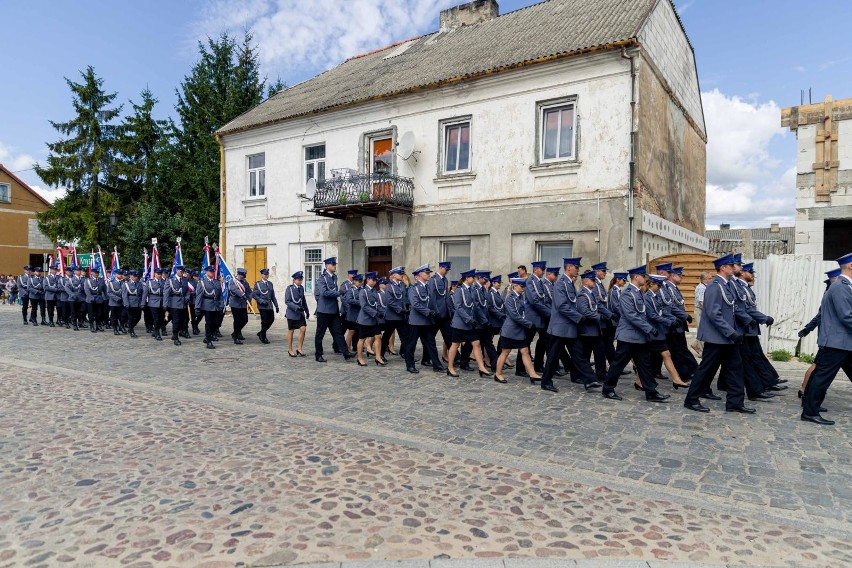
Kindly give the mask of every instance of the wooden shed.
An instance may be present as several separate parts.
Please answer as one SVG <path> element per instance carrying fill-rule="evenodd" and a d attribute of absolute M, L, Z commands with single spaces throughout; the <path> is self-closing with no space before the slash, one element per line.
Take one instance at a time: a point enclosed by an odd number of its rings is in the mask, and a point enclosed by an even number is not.
<path fill-rule="evenodd" d="M 681 253 L 660 257 L 649 261 L 647 266 L 650 274 L 656 274 L 655 268 L 657 264 L 671 262 L 675 267 L 680 266 L 684 267 L 684 273 L 682 281 L 678 287 L 683 295 L 688 313 L 694 315 L 695 289 L 700 280 L 700 274 L 705 271 L 714 275 L 716 271 L 712 261 L 718 256 L 702 253 Z"/>

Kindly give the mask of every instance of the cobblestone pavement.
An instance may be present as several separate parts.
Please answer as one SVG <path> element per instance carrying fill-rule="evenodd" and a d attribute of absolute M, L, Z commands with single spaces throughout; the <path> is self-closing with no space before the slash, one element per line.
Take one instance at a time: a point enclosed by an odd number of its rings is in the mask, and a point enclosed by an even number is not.
<path fill-rule="evenodd" d="M 76 564 L 179 565 L 214 562 L 260 565 L 373 559 L 527 557 L 835 566 L 852 563 L 852 493 L 843 474 L 849 472 L 852 388 L 840 377 L 825 402 L 839 425 L 826 429 L 798 421 L 795 391 L 776 402 L 761 405 L 757 416 L 727 415 L 716 404 L 711 415 L 696 415 L 677 406 L 649 405 L 622 386 L 626 400 L 616 404 L 578 391 L 568 382 L 557 396 L 516 381 L 506 386 L 465 375 L 459 381 L 429 372 L 409 377 L 398 358 L 387 368 L 362 369 L 335 359 L 324 365 L 286 356 L 279 321 L 268 346 L 255 342 L 206 351 L 197 337 L 178 347 L 152 340 L 21 326 L 15 311 L 0 309 L 0 380 L 3 390 L 0 441 L 0 565 Z M 780 368 L 795 387 L 805 366 L 789 363 Z"/>

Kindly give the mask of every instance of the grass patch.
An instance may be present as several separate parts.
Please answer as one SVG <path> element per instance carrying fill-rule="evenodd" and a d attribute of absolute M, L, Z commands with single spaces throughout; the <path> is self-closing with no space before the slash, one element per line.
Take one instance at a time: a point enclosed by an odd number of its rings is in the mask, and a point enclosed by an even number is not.
<path fill-rule="evenodd" d="M 792 360 L 792 355 L 789 351 L 785 350 L 776 350 L 771 352 L 770 356 L 773 361 L 786 362 Z"/>
<path fill-rule="evenodd" d="M 811 354 L 800 354 L 797 359 L 801 362 L 809 364 L 813 364 L 815 361 L 815 355 Z"/>

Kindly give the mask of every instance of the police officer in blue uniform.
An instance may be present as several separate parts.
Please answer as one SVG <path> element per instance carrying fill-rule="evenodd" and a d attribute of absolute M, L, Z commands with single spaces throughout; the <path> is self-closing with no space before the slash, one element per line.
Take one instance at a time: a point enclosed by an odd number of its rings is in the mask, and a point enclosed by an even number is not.
<path fill-rule="evenodd" d="M 778 373 L 766 357 L 759 338 L 761 333 L 758 325 L 754 325 L 750 332 L 745 335 L 743 344 L 748 353 L 750 358 L 755 364 L 755 370 L 765 394 L 770 394 L 774 391 L 782 391 L 788 388 L 785 384 L 786 379 L 781 379 Z M 745 292 L 745 300 L 754 312 L 759 313 L 757 309 L 757 297 L 753 288 L 754 276 L 755 272 L 753 263 L 742 264 L 740 272 L 737 276 L 737 281 Z M 762 318 L 751 316 L 762 324 L 769 326 L 774 325 L 774 318 L 761 314 Z"/>
<path fill-rule="evenodd" d="M 112 327 L 114 335 L 121 335 L 121 315 L 123 308 L 123 300 L 122 296 L 123 290 L 123 270 L 116 270 L 114 279 L 108 280 L 105 285 L 110 313 L 110 326 Z"/>
<path fill-rule="evenodd" d="M 408 290 L 408 295 L 410 307 L 410 312 L 408 318 L 410 329 L 410 335 L 408 345 L 408 353 L 412 360 L 416 347 L 417 338 L 421 343 L 425 354 L 424 359 L 432 363 L 433 371 L 442 373 L 447 370 L 440 362 L 435 341 L 437 330 L 436 324 L 438 315 L 432 304 L 427 284 L 431 273 L 430 266 L 426 264 L 413 271 L 414 281 Z"/>
<path fill-rule="evenodd" d="M 162 286 L 163 290 L 163 307 L 168 309 L 171 315 L 172 333 L 172 341 L 175 346 L 179 346 L 182 344 L 179 335 L 183 328 L 188 291 L 186 282 L 182 277 L 184 267 L 180 265 L 174 267 L 174 274 L 168 278 Z"/>
<path fill-rule="evenodd" d="M 743 334 L 738 327 L 737 304 L 736 291 L 732 282 L 735 262 L 733 255 L 725 255 L 713 261 L 717 272 L 705 291 L 704 306 L 698 330 L 697 340 L 705 342 L 702 359 L 693 377 L 684 405 L 688 409 L 700 412 L 709 412 L 709 408 L 702 405 L 699 398 L 704 393 L 708 391 L 714 376 L 721 366 L 720 381 L 724 381 L 727 389 L 726 412 L 754 413 L 755 409 L 744 405 L 744 385 L 742 361 L 739 347 L 743 339 Z"/>
<path fill-rule="evenodd" d="M 483 316 L 487 324 L 487 313 L 483 313 L 482 309 L 479 305 L 478 293 L 473 287 L 476 270 L 472 269 L 460 274 L 459 288 L 452 295 L 454 309 L 451 323 L 452 333 L 452 342 L 448 355 L 447 375 L 458 379 L 459 375 L 454 372 L 454 364 L 456 356 L 462 344 L 470 343 L 473 355 L 478 365 L 480 377 L 490 377 L 491 373 L 486 369 L 483 361 L 479 337 L 479 330 L 483 324 Z"/>
<path fill-rule="evenodd" d="M 83 279 L 81 276 L 81 267 L 74 265 L 69 268 L 74 273 L 66 279 L 65 289 L 67 297 L 66 314 L 66 328 L 73 326 L 74 331 L 79 331 L 80 327 L 80 319 L 81 303 L 84 299 L 83 284 Z"/>
<path fill-rule="evenodd" d="M 245 338 L 242 336 L 242 330 L 248 322 L 248 303 L 252 300 L 251 291 L 245 279 L 247 272 L 244 268 L 238 268 L 236 277 L 231 279 L 228 283 L 228 302 L 231 309 L 233 324 L 233 329 L 231 336 L 235 345 L 242 345 Z"/>
<path fill-rule="evenodd" d="M 492 351 L 497 355 L 493 358 L 489 355 L 492 372 L 503 371 L 497 368 L 497 359 L 502 352 L 499 337 L 496 349 L 494 346 L 493 337 L 499 335 L 506 317 L 505 310 L 505 301 L 501 295 L 500 290 L 502 283 L 502 275 L 491 276 L 486 298 L 488 320 L 487 335 L 483 335 L 480 341 L 485 345 L 486 353 Z"/>
<path fill-rule="evenodd" d="M 504 307 L 506 316 L 500 331 L 501 336 L 500 343 L 501 351 L 496 364 L 495 381 L 504 384 L 508 382 L 502 374 L 503 367 L 506 363 L 511 349 L 517 349 L 519 354 L 516 364 L 519 366 L 523 364 L 532 383 L 542 378 L 535 373 L 527 341 L 527 330 L 532 329 L 532 323 L 526 316 L 526 303 L 524 291 L 527 280 L 523 278 L 515 278 L 509 280 L 508 292 L 505 297 Z"/>
<path fill-rule="evenodd" d="M 548 353 L 549 337 L 547 330 L 551 313 L 552 300 L 549 289 L 544 283 L 544 275 L 546 267 L 546 261 L 536 261 L 531 263 L 533 272 L 528 278 L 525 293 L 527 304 L 527 314 L 534 327 L 534 331 L 528 334 L 530 344 L 537 333 L 537 338 L 533 360 L 536 371 L 541 373 L 544 365 L 544 356 Z"/>
<path fill-rule="evenodd" d="M 344 332 L 344 337 L 346 344 L 347 350 L 354 353 L 354 346 L 357 341 L 357 325 L 354 319 L 349 318 L 349 310 L 351 306 L 351 296 L 350 292 L 355 285 L 356 276 L 358 275 L 358 269 L 352 269 L 347 271 L 347 279 L 342 282 L 339 287 L 340 295 L 340 304 L 341 326 Z M 337 346 L 335 345 L 335 353 L 338 353 Z M 363 282 L 363 277 L 359 280 Z"/>
<path fill-rule="evenodd" d="M 41 325 L 47 326 L 45 311 L 45 280 L 42 275 L 43 271 L 42 266 L 36 266 L 33 270 L 33 275 L 30 277 L 28 285 L 28 292 L 31 310 L 30 322 L 35 326 L 39 325 L 37 321 L 37 309 L 40 313 L 41 319 Z"/>
<path fill-rule="evenodd" d="M 32 274 L 32 267 L 28 265 L 23 266 L 24 272 L 16 278 L 20 300 L 21 299 L 22 304 L 22 310 L 23 324 L 28 326 L 28 316 L 29 300 L 28 289 L 30 278 Z"/>
<path fill-rule="evenodd" d="M 162 268 L 155 268 L 154 273 L 155 277 L 149 279 L 143 288 L 143 304 L 149 308 L 152 320 L 152 337 L 158 341 L 162 341 L 162 327 L 163 315 L 162 311 L 165 305 L 163 299 L 164 292 L 161 277 L 163 270 Z"/>
<path fill-rule="evenodd" d="M 279 313 L 279 308 L 273 285 L 268 278 L 270 272 L 268 268 L 264 268 L 260 270 L 261 279 L 255 282 L 254 286 L 251 293 L 252 297 L 257 303 L 261 319 L 261 328 L 257 335 L 264 344 L 270 343 L 267 337 L 267 332 L 274 322 L 274 313 Z"/>
<path fill-rule="evenodd" d="M 385 289 L 386 304 L 385 317 L 385 329 L 382 337 L 381 348 L 381 356 L 383 360 L 388 350 L 391 335 L 396 331 L 400 344 L 400 353 L 406 363 L 406 370 L 410 373 L 415 374 L 419 373 L 413 357 L 413 348 L 409 350 L 409 345 L 412 341 L 410 328 L 408 323 L 407 292 L 402 277 L 405 273 L 405 266 L 393 267 L 389 272 L 389 280 Z"/>
<path fill-rule="evenodd" d="M 377 289 L 377 272 L 368 272 L 363 275 L 364 284 L 356 291 L 359 303 L 356 322 L 358 326 L 358 338 L 356 349 L 357 362 L 359 366 L 367 366 L 363 359 L 363 352 L 366 340 L 373 340 L 375 364 L 383 367 L 387 365 L 381 356 L 381 338 L 379 330 L 379 320 L 383 318 L 383 308 L 380 304 Z"/>
<path fill-rule="evenodd" d="M 89 328 L 92 333 L 104 330 L 99 321 L 99 307 L 102 302 L 102 282 L 99 276 L 101 271 L 93 265 L 90 269 L 90 277 L 84 281 L 83 287 L 85 295 L 85 300 L 89 322 Z"/>
<path fill-rule="evenodd" d="M 593 290 L 598 301 L 599 308 L 603 308 L 612 316 L 608 318 L 602 318 L 601 325 L 601 329 L 602 333 L 601 338 L 605 353 L 606 360 L 611 362 L 615 355 L 614 340 L 615 329 L 617 324 L 614 314 L 614 308 L 610 305 L 610 301 L 605 282 L 607 277 L 608 269 L 608 265 L 605 260 L 591 266 L 591 269 L 594 273 L 594 286 Z"/>
<path fill-rule="evenodd" d="M 647 271 L 644 265 L 628 270 L 630 282 L 620 294 L 620 318 L 615 334 L 617 344 L 614 358 L 608 369 L 602 392 L 603 397 L 612 400 L 623 400 L 615 390 L 620 375 L 628 363 L 632 359 L 637 369 L 646 400 L 650 402 L 663 402 L 669 399 L 670 395 L 661 395 L 657 390 L 657 384 L 654 378 L 647 346 L 651 339 L 662 338 L 656 328 L 650 323 L 646 314 L 645 300 L 640 289 L 647 282 Z"/>
<path fill-rule="evenodd" d="M 578 326 L 579 339 L 582 358 L 588 363 L 592 354 L 594 353 L 596 382 L 602 385 L 606 378 L 607 364 L 607 354 L 606 346 L 608 342 L 605 329 L 610 326 L 613 317 L 607 306 L 608 302 L 601 301 L 601 294 L 597 287 L 598 282 L 595 271 L 588 271 L 581 276 L 582 284 L 576 305 L 582 318 Z M 603 297 L 608 299 L 604 291 Z"/>
<path fill-rule="evenodd" d="M 285 317 L 288 323 L 288 332 L 287 336 L 288 346 L 288 355 L 291 357 L 304 357 L 303 346 L 305 335 L 307 318 L 309 317 L 309 310 L 305 295 L 305 291 L 302 284 L 304 276 L 303 271 L 298 271 L 291 275 L 292 283 L 285 291 Z M 293 352 L 293 334 L 298 329 L 299 334 L 296 352 Z M 274 290 L 272 290 L 272 297 L 274 297 Z M 275 304 L 277 312 L 277 301 Z M 268 270 L 264 269 L 268 274 Z"/>
<path fill-rule="evenodd" d="M 222 288 L 220 283 L 214 278 L 215 266 L 208 266 L 205 270 L 205 276 L 200 280 L 196 293 L 196 312 L 203 314 L 205 325 L 205 337 L 204 342 L 208 349 L 215 349 L 213 342 L 218 340 L 215 334 L 216 323 L 222 295 Z"/>
<path fill-rule="evenodd" d="M 452 341 L 451 323 L 452 317 L 450 311 L 451 307 L 448 293 L 450 286 L 450 282 L 447 277 L 452 265 L 451 261 L 443 261 L 438 263 L 438 268 L 427 283 L 427 287 L 429 291 L 431 303 L 437 315 L 435 324 L 438 332 L 440 331 L 443 341 L 443 349 L 439 350 L 446 354 Z M 420 363 L 425 366 L 431 365 L 433 363 L 423 358 Z"/>
<path fill-rule="evenodd" d="M 823 418 L 820 413 L 827 391 L 840 369 L 852 365 L 852 252 L 837 259 L 841 272 L 836 281 L 830 285 L 821 302 L 819 332 L 818 340 L 819 350 L 815 361 L 816 367 L 805 388 L 801 420 L 823 425 L 833 425 L 834 421 Z"/>
<path fill-rule="evenodd" d="M 340 292 L 338 288 L 336 272 L 337 262 L 336 256 L 323 260 L 324 270 L 316 282 L 314 293 L 317 304 L 315 312 L 317 319 L 317 326 L 315 336 L 315 358 L 317 362 L 327 362 L 323 355 L 323 341 L 326 331 L 330 330 L 334 343 L 339 351 L 344 354 L 344 359 L 349 360 L 356 355 L 346 348 L 341 325 L 340 308 L 339 304 Z"/>
<path fill-rule="evenodd" d="M 128 270 L 128 279 L 124 281 L 122 288 L 122 303 L 124 308 L 127 312 L 127 322 L 129 334 L 131 338 L 136 338 L 135 327 L 138 323 L 141 317 L 141 312 L 143 304 L 143 286 L 138 280 L 139 271 L 134 270 Z"/>

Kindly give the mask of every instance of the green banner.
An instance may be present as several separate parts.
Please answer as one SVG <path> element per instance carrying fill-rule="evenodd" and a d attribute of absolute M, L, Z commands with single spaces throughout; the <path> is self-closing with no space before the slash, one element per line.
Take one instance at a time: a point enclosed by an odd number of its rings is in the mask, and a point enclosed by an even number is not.
<path fill-rule="evenodd" d="M 77 256 L 79 264 L 82 268 L 88 268 L 92 263 L 92 253 L 80 254 L 78 252 Z M 72 262 L 72 257 L 69 253 L 66 258 L 66 267 L 70 266 Z"/>

